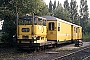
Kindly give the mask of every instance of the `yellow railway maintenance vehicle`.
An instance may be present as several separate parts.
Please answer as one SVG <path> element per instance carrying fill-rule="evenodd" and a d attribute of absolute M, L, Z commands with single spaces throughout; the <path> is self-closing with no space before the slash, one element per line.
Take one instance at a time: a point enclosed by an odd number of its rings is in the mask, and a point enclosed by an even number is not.
<path fill-rule="evenodd" d="M 21 16 L 23 17 L 19 17 L 18 21 L 17 30 L 17 47 L 20 48 L 29 48 L 42 46 L 47 45 L 48 45 L 52 42 L 47 41 L 47 34 L 46 21 L 47 21 L 46 18 L 41 17 L 37 16 Z"/>
<path fill-rule="evenodd" d="M 46 23 L 47 27 L 47 41 L 54 41 L 58 44 L 65 42 L 63 43 L 67 42 L 70 42 L 82 40 L 82 27 L 71 23 L 57 18 L 56 17 L 48 16 L 42 16 L 47 19 L 47 25 Z"/>
<path fill-rule="evenodd" d="M 43 17 L 35 16 L 21 16 L 23 17 L 19 17 L 17 27 L 17 37 L 16 35 L 17 39 L 17 46 L 20 48 L 31 48 L 35 47 L 34 48 L 40 47 L 44 46 L 42 47 L 56 45 L 62 43 L 77 41 L 81 40 L 82 38 L 82 27 L 71 23 L 57 18 L 56 17 L 48 16 L 41 16 Z M 78 45 L 77 43 L 76 45 Z"/>

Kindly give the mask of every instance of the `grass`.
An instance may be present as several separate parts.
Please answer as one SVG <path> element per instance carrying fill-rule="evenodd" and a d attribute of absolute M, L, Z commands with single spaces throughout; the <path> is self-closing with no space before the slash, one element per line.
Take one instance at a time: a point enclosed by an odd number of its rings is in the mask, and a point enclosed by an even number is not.
<path fill-rule="evenodd" d="M 85 33 L 87 34 L 83 34 L 83 41 L 88 42 L 90 42 L 90 33 Z"/>

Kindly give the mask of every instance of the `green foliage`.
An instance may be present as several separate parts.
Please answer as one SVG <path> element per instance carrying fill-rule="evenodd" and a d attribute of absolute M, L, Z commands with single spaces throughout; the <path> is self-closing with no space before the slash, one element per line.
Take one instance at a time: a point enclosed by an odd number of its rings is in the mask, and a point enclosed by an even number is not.
<path fill-rule="evenodd" d="M 53 9 L 52 6 L 53 5 L 51 0 L 50 0 L 49 5 L 49 11 L 51 14 Z"/>
<path fill-rule="evenodd" d="M 87 27 L 86 32 L 90 33 L 90 20 L 88 20 L 87 26 L 86 29 Z"/>
<path fill-rule="evenodd" d="M 87 0 L 81 0 L 80 3 L 80 14 L 81 18 L 80 16 L 81 26 L 83 27 L 84 33 L 86 32 L 87 28 L 88 19 L 89 15 L 88 9 Z"/>
<path fill-rule="evenodd" d="M 53 11 L 56 7 L 56 0 L 55 0 L 53 6 Z"/>
<path fill-rule="evenodd" d="M 33 12 L 37 15 L 41 16 L 42 15 L 48 15 L 49 14 L 48 11 L 48 7 L 44 2 L 43 0 L 0 0 L 0 7 L 3 7 L 1 8 L 0 9 L 0 18 L 4 19 L 3 30 L 3 35 L 1 40 L 4 42 L 9 42 L 9 43 L 13 42 L 12 39 L 14 34 L 16 34 L 16 25 L 14 24 L 16 20 L 16 14 L 18 11 L 20 17 L 22 15 L 26 15 L 26 13 L 32 14 L 31 13 Z"/>
<path fill-rule="evenodd" d="M 43 0 L 16 0 L 14 1 L 14 0 L 11 0 L 10 3 L 8 5 L 10 7 L 10 9 L 15 11 L 17 6 L 17 11 L 18 11 L 19 15 L 25 15 L 26 13 L 32 14 L 33 11 L 35 14 L 40 16 L 40 15 L 43 15 L 45 13 L 46 15 L 48 15 L 48 6 L 47 7 Z M 43 10 L 43 9 L 45 9 Z M 43 12 L 42 12 L 43 11 Z M 43 13 L 43 14 L 42 13 Z"/>
<path fill-rule="evenodd" d="M 69 5 L 68 0 L 65 0 L 64 3 L 64 8 L 69 11 L 70 11 L 70 9 Z"/>
<path fill-rule="evenodd" d="M 15 18 L 14 14 L 13 16 L 11 12 L 7 11 L 8 12 L 3 12 L 5 13 L 4 16 L 3 31 L 3 32 L 1 40 L 4 42 L 12 42 L 13 35 L 15 34 L 15 30 L 16 30 L 14 22 L 15 20 Z"/>
<path fill-rule="evenodd" d="M 49 15 L 50 14 L 48 10 L 48 6 L 47 5 L 43 3 L 41 8 L 40 9 L 38 13 L 35 13 L 40 16 L 45 15 Z"/>
<path fill-rule="evenodd" d="M 88 20 L 87 27 L 86 31 L 83 33 L 83 37 L 84 41 L 90 41 L 90 20 Z"/>
<path fill-rule="evenodd" d="M 79 26 L 80 20 L 79 15 L 77 11 L 78 9 L 77 2 L 73 0 L 71 0 L 70 5 L 70 14 L 72 22 L 73 23 L 78 24 Z"/>
<path fill-rule="evenodd" d="M 86 32 L 83 34 L 83 41 L 87 41 L 90 42 L 90 33 Z"/>
<path fill-rule="evenodd" d="M 69 13 L 70 15 L 69 11 L 68 11 L 61 6 L 63 5 L 58 5 L 60 6 L 57 6 L 53 13 L 54 13 L 54 16 L 67 21 L 70 21 L 70 17 Z"/>
<path fill-rule="evenodd" d="M 59 0 L 57 6 L 59 6 L 60 5 Z"/>

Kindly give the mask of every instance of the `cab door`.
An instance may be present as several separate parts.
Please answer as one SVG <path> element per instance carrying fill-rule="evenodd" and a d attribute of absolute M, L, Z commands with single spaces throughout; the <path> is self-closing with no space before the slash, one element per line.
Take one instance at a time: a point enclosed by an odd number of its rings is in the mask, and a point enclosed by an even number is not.
<path fill-rule="evenodd" d="M 48 31 L 47 35 L 47 39 L 50 40 L 56 40 L 57 39 L 56 36 L 57 36 L 56 29 L 56 22 L 54 21 L 49 21 L 47 27 L 47 33 Z"/>

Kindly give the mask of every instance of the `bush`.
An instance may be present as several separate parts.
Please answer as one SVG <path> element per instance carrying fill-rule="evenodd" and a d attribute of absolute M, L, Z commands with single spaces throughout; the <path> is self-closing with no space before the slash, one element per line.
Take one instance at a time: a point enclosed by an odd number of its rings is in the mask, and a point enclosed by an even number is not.
<path fill-rule="evenodd" d="M 87 33 L 83 34 L 83 41 L 85 41 L 89 42 L 90 40 L 90 33 L 86 32 Z"/>

